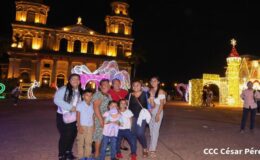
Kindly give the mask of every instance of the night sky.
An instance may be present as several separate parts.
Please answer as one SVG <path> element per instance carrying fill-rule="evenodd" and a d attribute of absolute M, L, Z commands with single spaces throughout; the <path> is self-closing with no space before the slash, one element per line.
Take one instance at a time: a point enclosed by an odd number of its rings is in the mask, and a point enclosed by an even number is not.
<path fill-rule="evenodd" d="M 237 51 L 242 54 L 260 55 L 260 22 L 259 24 L 260 14 L 259 5 L 257 1 L 241 0 L 227 0 L 230 2 L 223 2 L 218 0 L 208 1 L 182 0 L 162 0 L 158 1 L 144 0 L 129 0 L 130 4 L 130 17 L 134 20 L 133 37 L 135 38 L 134 45 L 134 51 L 140 51 L 145 54 L 147 61 L 139 66 L 137 72 L 137 76 L 142 77 L 148 77 L 152 75 L 158 75 L 164 81 L 174 81 L 187 83 L 190 78 L 200 78 L 203 73 L 216 73 L 224 76 L 226 62 L 226 58 L 231 50 L 230 39 L 234 37 L 238 42 Z M 111 12 L 109 0 L 45 0 L 45 4 L 51 6 L 48 18 L 47 25 L 59 27 L 75 24 L 78 16 L 82 16 L 83 24 L 101 33 L 105 33 L 105 23 L 104 21 L 105 15 Z M 14 0 L 5 0 L 1 2 L 1 6 L 5 8 L 0 10 L 0 35 L 6 38 L 11 38 L 11 23 L 15 18 L 15 7 Z"/>

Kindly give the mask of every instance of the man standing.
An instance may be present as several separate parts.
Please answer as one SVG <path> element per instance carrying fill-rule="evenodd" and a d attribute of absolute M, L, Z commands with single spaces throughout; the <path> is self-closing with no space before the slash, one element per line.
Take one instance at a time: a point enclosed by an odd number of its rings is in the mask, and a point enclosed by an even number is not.
<path fill-rule="evenodd" d="M 243 108 L 243 113 L 241 123 L 241 133 L 244 133 L 245 128 L 246 124 L 247 116 L 248 116 L 248 112 L 250 112 L 250 128 L 251 132 L 254 132 L 255 120 L 257 105 L 256 103 L 257 99 L 260 99 L 260 93 L 258 91 L 254 91 L 253 88 L 253 83 L 249 81 L 247 84 L 248 89 L 244 90 L 241 95 L 241 97 L 244 101 Z"/>

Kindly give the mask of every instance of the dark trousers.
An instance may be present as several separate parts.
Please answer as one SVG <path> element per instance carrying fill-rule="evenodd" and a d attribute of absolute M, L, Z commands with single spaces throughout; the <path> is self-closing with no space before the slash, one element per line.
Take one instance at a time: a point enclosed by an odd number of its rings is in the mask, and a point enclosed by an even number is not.
<path fill-rule="evenodd" d="M 257 109 L 251 109 L 243 108 L 243 113 L 241 123 L 241 130 L 244 130 L 245 128 L 248 115 L 249 111 L 250 113 L 250 129 L 254 129 L 255 124 L 256 110 Z"/>
<path fill-rule="evenodd" d="M 104 136 L 104 134 L 102 139 L 101 146 L 101 150 L 100 159 L 98 160 L 105 160 L 106 154 L 106 150 L 109 143 L 111 147 L 111 156 L 110 154 L 111 160 L 115 160 L 116 158 L 116 149 L 117 137 L 112 137 Z"/>
<path fill-rule="evenodd" d="M 136 145 L 136 141 L 133 134 L 130 129 L 119 129 L 117 143 L 117 153 L 121 153 L 121 152 L 120 148 L 122 139 L 125 138 L 128 142 L 130 146 L 131 150 L 131 155 L 136 155 L 137 146 Z"/>
<path fill-rule="evenodd" d="M 137 119 L 135 118 L 133 118 L 132 127 L 132 132 L 133 132 L 136 143 L 137 145 L 137 140 L 139 141 L 143 148 L 143 149 L 147 149 L 147 141 L 145 136 L 145 132 L 146 126 L 147 124 L 145 120 L 143 120 L 141 125 L 140 127 L 137 123 Z"/>
<path fill-rule="evenodd" d="M 71 124 L 66 124 L 63 122 L 63 118 L 62 114 L 57 113 L 56 121 L 58 130 L 60 135 L 59 144 L 59 156 L 62 156 L 69 152 L 70 153 L 72 152 L 72 148 L 76 137 L 77 135 L 77 131 L 76 122 L 70 123 Z"/>
<path fill-rule="evenodd" d="M 257 112 L 260 113 L 260 101 L 257 101 Z"/>

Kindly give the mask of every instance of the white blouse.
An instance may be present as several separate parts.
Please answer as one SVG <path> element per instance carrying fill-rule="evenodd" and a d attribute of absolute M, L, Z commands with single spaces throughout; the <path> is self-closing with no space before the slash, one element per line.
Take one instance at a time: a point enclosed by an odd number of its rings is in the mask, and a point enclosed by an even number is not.
<path fill-rule="evenodd" d="M 154 99 L 155 104 L 160 105 L 160 100 L 166 99 L 166 98 L 165 94 L 159 94 L 157 98 Z"/>

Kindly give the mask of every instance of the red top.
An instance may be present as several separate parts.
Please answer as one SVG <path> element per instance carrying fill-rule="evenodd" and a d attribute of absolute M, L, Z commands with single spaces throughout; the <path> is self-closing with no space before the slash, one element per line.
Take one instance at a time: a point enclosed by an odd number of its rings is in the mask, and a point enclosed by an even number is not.
<path fill-rule="evenodd" d="M 230 53 L 229 57 L 239 57 L 239 55 L 235 47 L 232 47 L 232 49 Z"/>
<path fill-rule="evenodd" d="M 116 91 L 112 89 L 110 89 L 108 93 L 111 95 L 112 100 L 117 101 L 117 102 L 121 99 L 125 99 L 128 94 L 128 92 L 126 90 L 122 89 L 121 89 L 118 91 Z"/>

